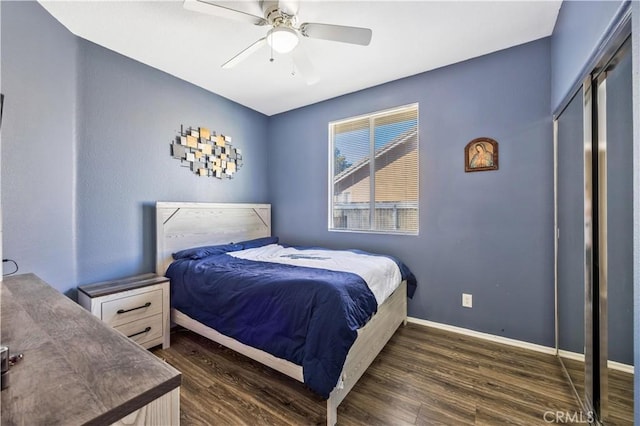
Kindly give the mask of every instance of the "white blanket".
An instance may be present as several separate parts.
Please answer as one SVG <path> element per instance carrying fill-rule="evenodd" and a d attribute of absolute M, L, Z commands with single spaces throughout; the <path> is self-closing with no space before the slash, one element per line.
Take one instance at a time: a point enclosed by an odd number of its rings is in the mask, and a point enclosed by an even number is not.
<path fill-rule="evenodd" d="M 399 285 L 402 279 L 400 270 L 396 263 L 388 257 L 382 256 L 360 254 L 344 250 L 305 249 L 301 250 L 291 247 L 286 248 L 277 244 L 273 244 L 256 248 L 226 253 L 234 257 L 249 260 L 276 263 L 354 273 L 361 277 L 366 283 L 374 295 L 379 306 L 388 298 Z"/>

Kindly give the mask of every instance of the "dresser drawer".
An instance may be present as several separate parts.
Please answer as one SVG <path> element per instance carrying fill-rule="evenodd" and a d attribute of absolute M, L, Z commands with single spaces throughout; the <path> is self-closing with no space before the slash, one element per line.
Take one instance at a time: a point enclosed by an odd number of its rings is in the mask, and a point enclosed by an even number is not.
<path fill-rule="evenodd" d="M 162 289 L 127 296 L 102 303 L 102 320 L 113 327 L 128 323 L 157 314 L 162 313 L 163 306 L 162 305 L 163 293 Z"/>
<path fill-rule="evenodd" d="M 163 337 L 162 320 L 162 314 L 158 314 L 151 317 L 141 319 L 128 323 L 113 327 L 128 337 L 140 344 L 159 338 Z"/>

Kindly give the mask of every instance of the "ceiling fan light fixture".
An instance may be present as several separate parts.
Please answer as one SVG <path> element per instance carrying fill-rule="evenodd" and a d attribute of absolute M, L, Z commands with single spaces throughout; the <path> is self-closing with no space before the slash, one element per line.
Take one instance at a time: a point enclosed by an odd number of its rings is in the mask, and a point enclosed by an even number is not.
<path fill-rule="evenodd" d="M 283 54 L 291 52 L 297 45 L 299 41 L 296 31 L 290 28 L 284 27 L 275 27 L 269 31 L 266 38 L 269 45 L 271 47 L 277 52 Z"/>

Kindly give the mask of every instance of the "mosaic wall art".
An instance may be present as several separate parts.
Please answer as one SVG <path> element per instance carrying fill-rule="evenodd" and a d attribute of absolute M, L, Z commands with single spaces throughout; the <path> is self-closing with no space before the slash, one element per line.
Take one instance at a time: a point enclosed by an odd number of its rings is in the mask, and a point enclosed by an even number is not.
<path fill-rule="evenodd" d="M 197 128 L 181 126 L 180 132 L 171 144 L 172 156 L 177 159 L 181 160 L 181 164 L 200 176 L 209 176 L 219 178 L 231 178 L 243 164 L 241 150 L 231 146 L 231 136 L 218 135 L 207 128 L 201 127 Z"/>

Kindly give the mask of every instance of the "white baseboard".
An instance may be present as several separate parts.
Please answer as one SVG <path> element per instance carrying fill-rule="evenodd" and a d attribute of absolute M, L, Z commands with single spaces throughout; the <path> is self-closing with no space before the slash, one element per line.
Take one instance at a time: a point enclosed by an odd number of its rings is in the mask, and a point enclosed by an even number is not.
<path fill-rule="evenodd" d="M 634 375 L 634 366 L 614 361 L 609 360 L 607 363 L 608 368 L 614 370 L 619 371 L 630 374 Z M 565 358 L 581 362 L 585 362 L 585 358 L 584 354 L 567 351 L 563 350 L 559 350 L 559 357 Z"/>
<path fill-rule="evenodd" d="M 578 361 L 584 362 L 585 358 L 583 354 L 561 350 L 558 351 L 554 348 L 514 339 L 476 331 L 464 328 L 435 322 L 412 317 L 407 317 L 407 321 L 411 323 L 439 329 L 503 344 L 547 354 L 555 355 L 557 354 L 562 357 Z M 630 374 L 634 374 L 634 366 L 612 361 L 608 361 L 608 368 Z"/>
<path fill-rule="evenodd" d="M 556 349 L 552 347 L 548 347 L 523 341 L 476 331 L 468 329 L 411 317 L 407 317 L 408 322 L 453 332 L 490 341 L 530 350 L 547 354 L 556 355 Z"/>
<path fill-rule="evenodd" d="M 608 368 L 628 373 L 634 375 L 634 367 L 635 366 L 622 363 L 609 360 L 607 363 Z"/>
<path fill-rule="evenodd" d="M 585 358 L 584 354 L 577 353 L 564 350 L 560 350 L 559 349 L 558 354 L 560 357 L 569 359 L 581 362 L 585 362 Z"/>

